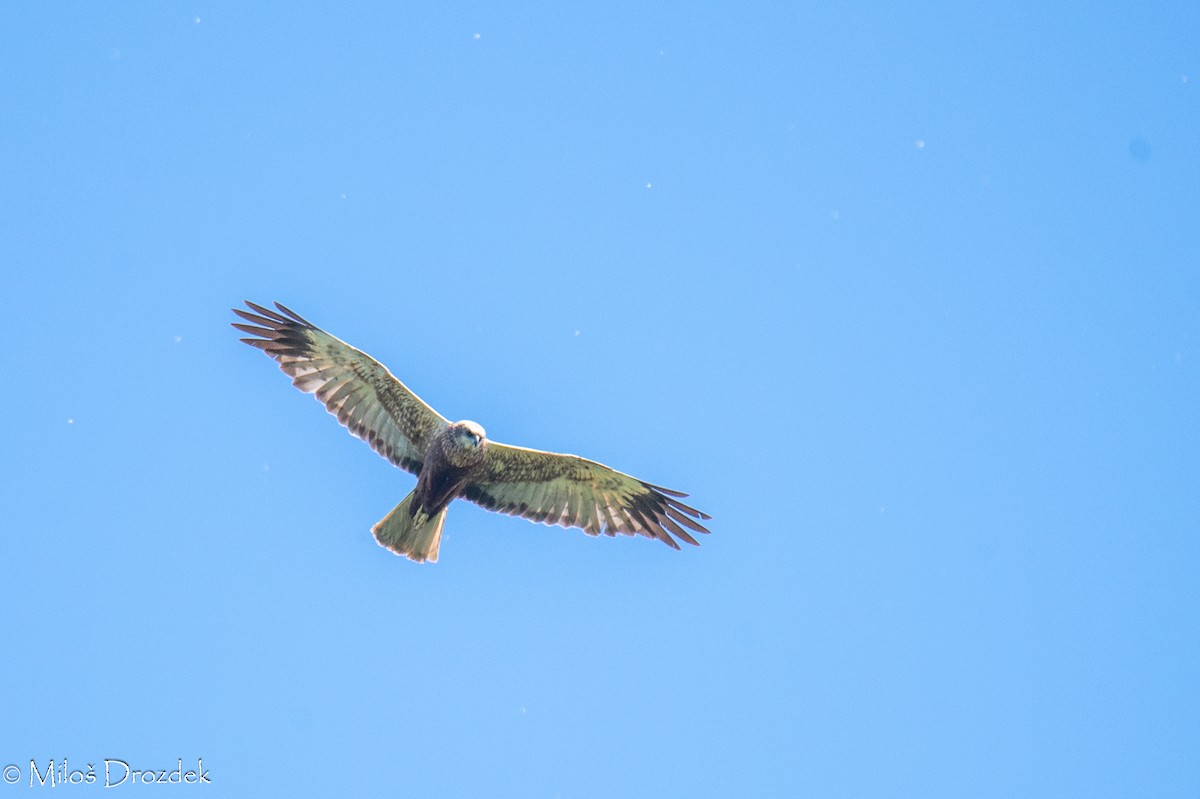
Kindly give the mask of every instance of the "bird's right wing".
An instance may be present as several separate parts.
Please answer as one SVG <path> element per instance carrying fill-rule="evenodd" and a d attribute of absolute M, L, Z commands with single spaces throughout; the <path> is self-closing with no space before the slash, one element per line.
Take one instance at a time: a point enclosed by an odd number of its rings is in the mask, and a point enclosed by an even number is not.
<path fill-rule="evenodd" d="M 281 370 L 293 378 L 293 384 L 302 391 L 313 394 L 355 435 L 366 441 L 379 453 L 398 466 L 415 474 L 420 470 L 428 442 L 449 423 L 374 359 L 313 325 L 279 303 L 275 303 L 278 312 L 245 301 L 252 312 L 233 308 L 235 314 L 251 324 L 232 323 L 235 328 L 252 336 L 241 340 L 264 351 L 279 363 Z"/>
<path fill-rule="evenodd" d="M 680 501 L 686 494 L 648 483 L 599 463 L 573 455 L 547 452 L 488 441 L 485 446 L 484 462 L 462 495 L 485 508 L 551 525 L 580 528 L 591 535 L 640 535 L 659 540 L 676 549 L 680 549 L 675 537 L 695 546 L 699 542 L 688 532 L 709 533 L 697 520 L 707 520 L 711 517 Z"/>

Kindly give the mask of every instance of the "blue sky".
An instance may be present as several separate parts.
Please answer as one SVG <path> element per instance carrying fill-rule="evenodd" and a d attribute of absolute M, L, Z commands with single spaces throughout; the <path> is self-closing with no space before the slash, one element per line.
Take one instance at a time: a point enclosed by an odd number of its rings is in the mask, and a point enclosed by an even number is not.
<path fill-rule="evenodd" d="M 842 4 L 165 4 L 28 3 L 7 9 L 0 35 L 0 295 L 9 387 L 0 398 L 4 419 L 0 760 L 22 774 L 11 795 L 27 792 L 29 760 L 165 769 L 203 757 L 214 796 L 1196 796 L 1200 723 L 1200 511 L 1200 10 L 1190 3 Z M 447 417 L 479 420 L 495 440 L 581 454 L 690 495 L 714 520 L 700 548 L 677 552 L 645 539 L 601 539 L 453 504 L 438 564 L 416 566 L 377 547 L 368 531 L 415 483 L 350 435 L 229 328 L 231 305 L 279 300 L 383 362 Z"/>

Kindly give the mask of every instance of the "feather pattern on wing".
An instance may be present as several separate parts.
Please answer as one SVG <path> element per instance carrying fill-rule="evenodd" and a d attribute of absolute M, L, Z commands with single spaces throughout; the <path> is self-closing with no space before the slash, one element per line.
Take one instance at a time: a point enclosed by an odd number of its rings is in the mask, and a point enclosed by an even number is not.
<path fill-rule="evenodd" d="M 551 525 L 581 528 L 590 535 L 642 535 L 659 540 L 676 549 L 680 548 L 675 538 L 694 545 L 699 544 L 690 532 L 709 533 L 696 519 L 707 520 L 711 517 L 679 501 L 685 494 L 649 484 L 596 462 L 572 455 L 552 453 L 488 441 L 483 464 L 463 493 L 464 497 L 485 508 Z"/>
<path fill-rule="evenodd" d="M 293 378 L 293 384 L 302 391 L 313 394 L 353 433 L 394 464 L 415 474 L 420 471 L 428 442 L 449 423 L 374 359 L 313 325 L 279 303 L 274 303 L 279 312 L 245 301 L 251 312 L 233 308 L 236 314 L 250 324 L 233 323 L 234 327 L 254 337 L 240 340 L 264 351 L 279 363 L 282 370 Z"/>

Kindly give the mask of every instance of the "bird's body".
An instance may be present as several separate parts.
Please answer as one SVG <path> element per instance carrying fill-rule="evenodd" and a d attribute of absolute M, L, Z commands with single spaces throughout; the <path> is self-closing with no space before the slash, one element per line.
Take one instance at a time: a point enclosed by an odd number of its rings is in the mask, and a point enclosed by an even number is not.
<path fill-rule="evenodd" d="M 487 444 L 482 427 L 473 422 L 463 421 L 451 424 L 435 437 L 428 448 L 415 491 L 415 498 L 421 508 L 431 513 L 444 509 L 451 500 L 459 496 L 482 464 Z"/>
<path fill-rule="evenodd" d="M 379 363 L 276 303 L 279 313 L 247 301 L 250 312 L 234 308 L 234 312 L 250 324 L 233 323 L 236 328 L 253 336 L 242 340 L 274 357 L 300 390 L 313 393 L 350 430 L 399 467 L 418 475 L 417 487 L 371 530 L 380 544 L 415 561 L 436 561 L 447 507 L 456 498 L 462 497 L 486 508 L 549 524 L 581 528 L 591 535 L 637 534 L 655 538 L 679 550 L 672 535 L 694 545 L 698 543 L 687 531 L 709 532 L 695 520 L 711 518 L 679 501 L 683 494 L 653 485 L 577 456 L 532 450 L 488 441 L 482 426 L 470 421 L 449 422 L 417 397 Z"/>

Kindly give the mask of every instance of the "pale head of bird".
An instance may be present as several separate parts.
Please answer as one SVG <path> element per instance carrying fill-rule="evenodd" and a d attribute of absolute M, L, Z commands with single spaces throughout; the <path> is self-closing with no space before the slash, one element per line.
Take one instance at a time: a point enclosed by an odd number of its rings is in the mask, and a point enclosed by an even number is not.
<path fill-rule="evenodd" d="M 486 440 L 486 435 L 483 427 L 474 421 L 463 420 L 452 423 L 448 426 L 447 431 L 455 449 L 465 453 L 473 453 L 481 450 Z"/>

